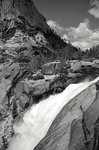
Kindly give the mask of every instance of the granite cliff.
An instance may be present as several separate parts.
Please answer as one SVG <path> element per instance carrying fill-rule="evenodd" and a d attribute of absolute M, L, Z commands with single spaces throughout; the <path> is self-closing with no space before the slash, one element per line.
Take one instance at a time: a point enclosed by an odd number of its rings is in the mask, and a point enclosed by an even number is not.
<path fill-rule="evenodd" d="M 24 28 L 29 28 L 38 27 L 42 29 L 43 31 L 47 31 L 49 28 L 46 22 L 46 19 L 39 13 L 32 0 L 12 0 L 6 1 L 8 0 L 2 0 L 4 1 L 1 0 L 0 3 L 0 19 L 1 25 L 0 27 L 1 31 L 4 30 L 11 28 L 22 27 L 22 24 Z"/>
<path fill-rule="evenodd" d="M 10 141 L 14 134 L 13 127 L 14 122 L 18 118 L 22 118 L 24 112 L 28 109 L 35 103 L 37 103 L 44 98 L 50 95 L 50 94 L 54 94 L 62 91 L 65 87 L 60 81 L 58 82 L 59 75 L 52 74 L 52 76 L 47 76 L 42 74 L 41 69 L 43 64 L 49 61 L 55 60 L 55 57 L 60 55 L 57 49 L 67 46 L 61 38 L 53 32 L 47 24 L 45 19 L 39 12 L 35 6 L 32 0 L 0 0 L 0 150 L 4 150 L 7 148 Z"/>
<path fill-rule="evenodd" d="M 94 62 L 92 64 L 89 62 L 84 62 L 84 65 L 82 65 L 82 61 L 80 62 L 67 61 L 67 59 L 80 59 L 79 50 L 70 44 L 65 43 L 58 35 L 53 32 L 47 24 L 45 19 L 39 12 L 35 6 L 32 0 L 0 0 L 0 150 L 4 150 L 8 148 L 9 143 L 14 135 L 13 126 L 14 123 L 22 119 L 24 114 L 33 104 L 37 104 L 38 102 L 52 94 L 61 93 L 69 84 L 79 82 L 79 79 L 83 79 L 87 77 L 91 74 L 93 79 L 99 75 L 98 63 Z M 60 146 L 61 140 L 65 140 L 64 136 L 68 136 L 63 132 L 67 131 L 70 132 L 70 129 L 66 130 L 66 126 L 62 126 L 58 132 L 57 128 L 64 120 L 69 121 L 66 123 L 70 123 L 71 129 L 71 133 L 68 137 L 72 140 L 68 140 L 70 150 L 75 149 L 74 143 L 79 148 L 79 144 L 86 146 L 84 143 L 86 143 L 86 136 L 90 136 L 89 135 L 90 126 L 92 127 L 92 139 L 94 142 L 94 146 L 98 147 L 97 146 L 97 142 L 98 135 L 94 134 L 94 125 L 96 124 L 95 130 L 97 130 L 98 115 L 92 121 L 90 112 L 94 113 L 94 110 L 96 110 L 96 114 L 98 114 L 98 83 L 97 86 L 97 91 L 96 88 L 96 84 L 94 84 L 81 94 L 84 99 L 83 94 L 86 95 L 86 92 L 89 96 L 85 100 L 89 102 L 87 108 L 81 107 L 81 109 L 79 103 L 81 100 L 80 96 L 77 102 L 75 97 L 70 103 L 70 106 L 65 106 L 53 123 L 46 137 L 55 130 L 56 134 L 51 135 L 56 137 L 52 138 L 55 144 L 58 143 Z M 52 145 L 52 149 L 55 149 L 53 142 L 50 142 L 50 136 L 45 144 L 45 139 L 35 148 L 41 150 L 51 148 L 46 144 Z M 73 111 L 77 116 L 76 110 L 80 111 L 82 115 L 75 120 L 75 115 L 71 117 L 71 112 Z M 81 140 L 77 139 L 78 141 L 78 146 L 74 137 L 76 130 L 79 137 L 82 131 Z M 83 125 L 85 129 L 88 125 L 88 135 L 85 135 L 83 129 Z M 67 109 L 70 114 L 71 120 L 68 120 Z M 73 107 L 75 110 L 71 110 L 74 103 L 75 106 L 75 100 L 78 106 Z M 87 121 L 83 117 L 83 112 L 87 117 Z M 90 104 L 90 100 L 93 100 L 93 104 Z M 63 143 L 63 150 L 66 148 Z M 88 102 L 83 101 L 83 105 Z M 60 123 L 58 123 L 57 118 L 59 118 Z M 92 110 L 94 106 L 97 109 Z M 77 125 L 79 126 L 79 133 L 78 130 Z M 60 135 L 61 129 L 63 131 Z M 93 93 L 94 90 L 97 94 Z M 91 126 L 89 122 L 92 122 Z M 87 124 L 88 119 L 90 120 Z M 93 145 L 92 141 L 90 142 Z M 91 93 L 89 92 L 91 89 Z M 97 99 L 97 101 L 94 100 Z"/>

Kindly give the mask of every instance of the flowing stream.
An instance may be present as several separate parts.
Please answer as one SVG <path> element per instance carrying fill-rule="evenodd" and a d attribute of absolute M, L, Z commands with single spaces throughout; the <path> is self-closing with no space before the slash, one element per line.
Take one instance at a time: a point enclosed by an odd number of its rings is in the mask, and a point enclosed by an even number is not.
<path fill-rule="evenodd" d="M 22 122 L 20 122 L 14 125 L 15 136 L 13 138 L 9 146 L 8 150 L 33 150 L 34 147 L 44 138 L 48 131 L 53 121 L 58 114 L 67 103 L 78 94 L 92 84 L 98 81 L 99 79 L 99 77 L 94 80 L 95 81 L 81 83 L 77 84 L 72 84 L 67 87 L 62 93 L 52 96 L 44 100 L 37 104 L 32 106 L 30 110 L 27 111 L 24 115 Z"/>

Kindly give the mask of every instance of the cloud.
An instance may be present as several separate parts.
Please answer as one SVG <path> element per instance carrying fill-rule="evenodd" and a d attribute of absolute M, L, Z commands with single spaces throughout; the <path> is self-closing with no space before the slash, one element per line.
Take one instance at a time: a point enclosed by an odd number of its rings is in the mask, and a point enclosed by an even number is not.
<path fill-rule="evenodd" d="M 95 30 L 92 30 L 90 27 L 89 23 L 90 23 L 88 19 L 84 20 L 84 22 L 80 23 L 78 27 L 77 28 L 71 27 L 70 28 L 68 32 L 68 37 L 70 40 L 72 44 L 73 45 L 77 47 L 79 47 L 83 50 L 88 49 L 94 46 L 94 45 L 98 45 L 99 43 L 99 29 Z"/>
<path fill-rule="evenodd" d="M 63 34 L 62 39 L 65 39 L 66 41 L 70 39 L 68 37 L 67 34 Z"/>
<path fill-rule="evenodd" d="M 54 31 L 61 35 L 63 34 L 65 30 L 64 27 L 60 26 L 60 25 L 57 21 L 49 20 L 48 19 L 47 23 L 53 30 L 54 28 Z"/>
<path fill-rule="evenodd" d="M 99 0 L 92 0 L 94 1 L 90 1 L 92 2 L 90 3 L 92 7 L 88 12 L 96 18 L 99 18 Z"/>
<path fill-rule="evenodd" d="M 80 23 L 78 27 L 77 28 L 73 27 L 71 27 L 67 30 L 68 32 L 69 39 L 70 38 L 74 40 L 75 39 L 76 40 L 81 39 L 79 40 L 89 37 L 92 33 L 92 31 L 88 28 L 90 28 L 89 25 L 89 21 L 87 18 L 84 22 Z"/>
<path fill-rule="evenodd" d="M 58 22 L 52 21 L 50 21 L 49 24 L 51 27 L 52 28 L 58 33 L 60 33 L 61 37 L 67 41 L 71 42 L 71 43 L 73 46 L 81 48 L 83 50 L 85 50 L 90 48 L 94 46 L 94 45 L 98 45 L 99 43 L 99 29 L 93 30 L 90 28 L 90 21 L 87 19 L 86 19 L 77 26 L 79 27 L 74 27 L 66 28 L 60 27 L 62 26 L 57 23 Z"/>

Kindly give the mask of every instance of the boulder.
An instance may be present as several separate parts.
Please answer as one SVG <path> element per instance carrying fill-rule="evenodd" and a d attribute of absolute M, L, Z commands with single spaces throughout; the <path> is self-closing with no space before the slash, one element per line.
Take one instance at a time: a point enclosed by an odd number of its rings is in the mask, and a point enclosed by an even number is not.
<path fill-rule="evenodd" d="M 70 71 L 69 72 L 77 74 L 79 73 L 83 75 L 92 75 L 93 77 L 97 77 L 99 73 L 99 68 L 98 64 L 94 61 L 93 62 L 87 61 L 70 61 L 71 65 Z"/>
<path fill-rule="evenodd" d="M 80 69 L 81 67 L 81 61 L 76 61 L 78 60 L 74 61 L 70 61 L 71 66 L 70 70 L 71 68 L 71 72 L 75 72 L 75 71 Z"/>
<path fill-rule="evenodd" d="M 14 94 L 17 100 L 19 100 L 19 104 L 23 109 L 24 111 L 25 105 L 24 107 L 25 103 L 27 106 L 26 102 L 27 104 L 28 102 L 30 107 L 33 103 L 36 103 L 40 101 L 40 100 L 45 98 L 49 96 L 51 94 L 59 93 L 63 91 L 65 87 L 61 80 L 59 79 L 59 75 L 54 75 L 50 76 L 44 76 L 44 79 L 34 80 L 33 79 L 31 80 L 26 78 L 26 79 L 22 81 L 17 84 L 14 90 Z"/>
<path fill-rule="evenodd" d="M 25 109 L 29 107 L 29 98 L 24 94 L 20 96 L 19 104 L 22 108 L 22 109 L 26 110 Z"/>
<path fill-rule="evenodd" d="M 44 79 L 44 75 L 41 73 L 38 73 L 34 74 L 28 77 L 29 80 L 39 80 Z"/>
<path fill-rule="evenodd" d="M 51 91 L 50 87 L 51 83 L 56 79 L 56 76 L 50 77 L 52 76 L 49 77 L 45 77 L 44 79 L 36 80 L 37 81 L 33 80 L 28 80 L 22 81 L 23 85 L 23 86 L 24 93 L 30 94 L 30 92 L 32 96 L 35 100 L 36 96 L 39 102 L 39 100 L 40 96 L 42 99 L 45 93 L 46 97 L 49 93 L 50 95 L 50 89 Z"/>
<path fill-rule="evenodd" d="M 62 62 L 49 62 L 51 63 L 47 63 L 42 66 L 41 72 L 45 75 L 52 75 L 60 73 L 65 71 L 65 72 L 71 67 L 70 63 L 66 63 L 62 64 Z"/>
<path fill-rule="evenodd" d="M 60 66 L 60 62 L 53 62 L 45 64 L 42 66 L 42 68 L 41 72 L 45 75 L 50 75 L 57 74 L 60 70 L 61 69 Z"/>

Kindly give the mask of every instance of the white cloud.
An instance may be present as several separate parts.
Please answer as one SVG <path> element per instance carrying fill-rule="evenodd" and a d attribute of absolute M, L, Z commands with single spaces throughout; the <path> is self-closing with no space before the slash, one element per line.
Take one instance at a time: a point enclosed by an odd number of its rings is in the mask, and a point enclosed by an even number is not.
<path fill-rule="evenodd" d="M 88 43 L 84 41 L 76 41 L 78 42 L 75 41 L 71 43 L 73 44 L 72 45 L 76 47 L 81 48 L 83 50 L 89 49 L 90 48 Z"/>
<path fill-rule="evenodd" d="M 87 18 L 84 22 L 80 23 L 78 27 L 77 28 L 73 27 L 70 27 L 68 30 L 68 34 L 69 38 L 74 39 L 72 40 L 76 39 L 75 40 L 81 39 L 80 40 L 88 37 L 92 34 L 92 30 L 91 32 L 89 25 L 89 21 Z"/>
<path fill-rule="evenodd" d="M 54 28 L 54 32 L 55 30 L 58 34 L 62 35 L 65 30 L 64 27 L 60 26 L 60 25 L 57 21 L 49 20 L 48 19 L 47 23 L 53 30 Z"/>
<path fill-rule="evenodd" d="M 68 37 L 67 34 L 63 34 L 62 39 L 65 39 L 66 41 L 70 39 Z"/>
<path fill-rule="evenodd" d="M 90 24 L 89 20 L 87 19 L 86 18 L 83 22 L 78 25 L 78 27 L 74 27 L 66 28 L 61 27 L 57 22 L 53 21 L 48 21 L 48 23 L 58 34 L 59 32 L 63 39 L 66 39 L 66 41 L 70 41 L 72 44 L 73 45 L 77 47 L 79 47 L 83 50 L 88 49 L 94 46 L 94 45 L 98 45 L 99 43 L 99 29 L 93 30 L 91 29 L 89 24 Z"/>
<path fill-rule="evenodd" d="M 98 28 L 97 30 L 94 30 L 90 29 L 89 22 L 89 20 L 85 20 L 84 22 L 80 23 L 78 27 L 77 28 L 71 27 L 70 28 L 68 34 L 68 36 L 71 42 L 74 46 L 79 47 L 83 50 L 88 49 L 94 46 L 95 45 L 99 44 L 99 32 Z"/>
<path fill-rule="evenodd" d="M 99 0 L 95 0 L 91 1 L 92 8 L 88 11 L 88 12 L 96 18 L 99 18 Z"/>

